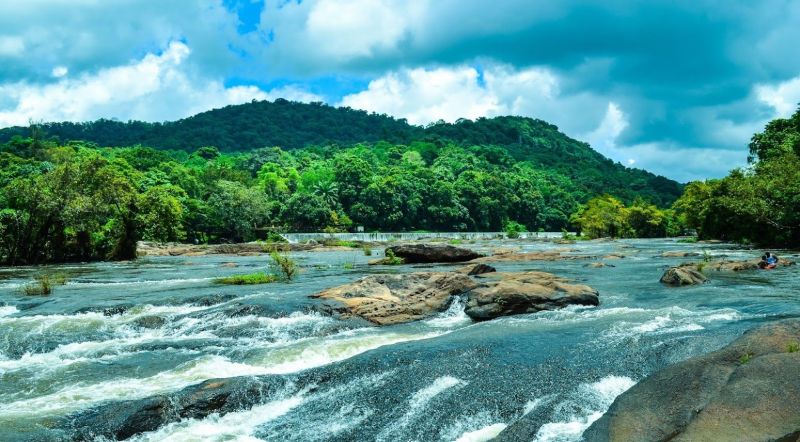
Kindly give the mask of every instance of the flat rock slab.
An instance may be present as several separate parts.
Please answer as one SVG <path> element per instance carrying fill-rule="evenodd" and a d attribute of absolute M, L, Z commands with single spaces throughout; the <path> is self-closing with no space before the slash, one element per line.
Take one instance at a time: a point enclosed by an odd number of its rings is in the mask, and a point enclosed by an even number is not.
<path fill-rule="evenodd" d="M 576 260 L 583 259 L 592 259 L 597 257 L 586 255 L 573 255 L 565 254 L 563 250 L 552 250 L 548 251 L 515 253 L 505 253 L 479 258 L 471 262 L 482 263 L 507 262 L 542 261 Z"/>
<path fill-rule="evenodd" d="M 751 271 L 760 270 L 759 265 L 760 261 L 758 258 L 754 260 L 733 261 L 725 260 L 721 260 L 704 263 L 686 263 L 681 265 L 682 268 L 690 268 L 697 270 L 702 267 L 703 272 L 711 271 L 728 272 Z M 794 266 L 796 262 L 787 259 L 779 259 L 777 266 L 780 267 Z"/>
<path fill-rule="evenodd" d="M 388 247 L 385 251 L 393 253 L 396 256 L 403 259 L 405 263 L 409 264 L 422 263 L 441 263 L 464 262 L 473 260 L 482 256 L 482 255 L 469 249 L 456 247 L 444 244 L 407 244 Z"/>
<path fill-rule="evenodd" d="M 597 290 L 585 285 L 568 284 L 566 279 L 544 272 L 531 271 L 518 273 L 489 273 L 481 276 L 481 284 L 467 293 L 467 301 L 465 313 L 475 320 L 488 320 L 503 316 L 528 313 L 533 313 L 544 310 L 552 310 L 564 307 L 568 305 L 599 305 L 599 296 Z"/>
<path fill-rule="evenodd" d="M 373 275 L 362 278 L 352 283 L 326 290 L 311 296 L 324 301 L 321 308 L 324 312 L 343 319 L 359 317 L 378 325 L 388 325 L 424 319 L 447 309 L 454 296 L 462 294 L 476 287 L 478 283 L 466 274 L 451 272 L 419 272 L 409 274 Z"/>
<path fill-rule="evenodd" d="M 652 374 L 618 397 L 607 412 L 583 434 L 586 441 L 638 441 L 642 442 L 669 441 L 797 441 L 800 436 L 800 353 L 800 319 L 791 319 L 766 325 L 749 332 L 721 350 L 685 361 Z"/>

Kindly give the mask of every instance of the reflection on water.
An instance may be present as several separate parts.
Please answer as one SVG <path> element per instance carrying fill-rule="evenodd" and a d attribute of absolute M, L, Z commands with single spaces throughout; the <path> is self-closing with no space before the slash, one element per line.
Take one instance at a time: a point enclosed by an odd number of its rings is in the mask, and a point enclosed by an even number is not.
<path fill-rule="evenodd" d="M 507 440 L 578 441 L 583 430 L 605 411 L 614 398 L 650 372 L 671 363 L 721 347 L 757 323 L 800 314 L 800 280 L 793 267 L 760 274 L 714 275 L 706 285 L 675 289 L 657 283 L 664 268 L 693 258 L 663 258 L 664 251 L 692 251 L 734 259 L 751 258 L 754 252 L 723 245 L 679 244 L 670 240 L 591 241 L 569 245 L 524 241 L 481 241 L 465 245 L 484 251 L 512 247 L 524 251 L 570 248 L 565 253 L 597 256 L 591 260 L 497 263 L 499 271 L 546 270 L 595 287 L 601 294 L 601 307 L 571 307 L 558 311 L 511 317 L 475 324 L 463 313 L 464 301 L 455 299 L 448 310 L 426 321 L 382 328 L 332 319 L 315 312 L 309 294 L 376 272 L 410 272 L 423 267 L 370 267 L 360 250 L 295 254 L 304 271 L 296 282 L 244 287 L 215 286 L 214 278 L 264 267 L 267 258 L 227 256 L 149 258 L 130 263 L 107 263 L 0 270 L 0 440 L 42 437 L 57 419 L 108 401 L 140 398 L 172 392 L 210 378 L 264 375 L 285 376 L 294 387 L 241 411 L 172 423 L 135 440 L 409 440 L 480 441 L 502 434 Z M 71 279 L 48 297 L 24 297 L 19 289 L 41 270 L 65 272 Z M 626 257 L 605 260 L 616 267 L 591 268 L 584 265 L 613 253 Z M 307 372 L 325 381 L 304 381 Z"/>

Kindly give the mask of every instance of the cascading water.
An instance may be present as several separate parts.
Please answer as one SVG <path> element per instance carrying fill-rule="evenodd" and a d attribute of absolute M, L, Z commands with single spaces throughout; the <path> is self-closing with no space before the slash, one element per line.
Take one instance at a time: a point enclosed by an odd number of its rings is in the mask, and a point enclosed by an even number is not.
<path fill-rule="evenodd" d="M 663 251 L 688 250 L 742 259 L 753 253 L 724 245 L 679 244 L 666 240 L 577 243 L 578 253 L 601 257 L 614 252 L 626 256 L 607 268 L 585 268 L 586 260 L 498 263 L 498 271 L 546 270 L 592 286 L 600 292 L 601 307 L 577 307 L 474 323 L 464 313 L 464 300 L 455 297 L 447 310 L 432 318 L 408 324 L 384 327 L 334 319 L 315 312 L 307 295 L 377 272 L 407 272 L 423 270 L 412 266 L 373 267 L 360 250 L 295 253 L 303 271 L 295 282 L 243 287 L 215 286 L 213 278 L 263 268 L 267 258 L 218 256 L 149 258 L 130 263 L 109 263 L 0 270 L 0 440 L 69 440 L 77 430 L 64 424 L 90 410 L 120 401 L 179 394 L 182 389 L 205 380 L 243 376 L 281 380 L 281 387 L 264 400 L 254 400 L 231 412 L 179 419 L 133 436 L 135 441 L 250 440 L 399 440 L 469 441 L 498 440 L 572 441 L 605 411 L 616 396 L 653 371 L 680 360 L 719 348 L 758 323 L 800 314 L 800 279 L 792 268 L 716 277 L 705 285 L 675 289 L 657 283 L 664 266 L 682 262 L 683 258 L 662 258 Z M 47 297 L 26 297 L 19 289 L 41 270 L 66 272 L 70 280 Z M 467 246 L 485 251 L 500 247 L 516 247 L 526 251 L 564 247 L 548 242 L 481 240 Z"/>

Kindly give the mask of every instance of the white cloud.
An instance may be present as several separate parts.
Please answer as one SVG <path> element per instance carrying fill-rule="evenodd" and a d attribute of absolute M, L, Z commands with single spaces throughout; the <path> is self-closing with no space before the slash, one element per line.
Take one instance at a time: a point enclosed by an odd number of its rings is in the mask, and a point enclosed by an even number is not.
<path fill-rule="evenodd" d="M 0 109 L 0 127 L 24 124 L 31 119 L 51 121 L 82 121 L 100 118 L 136 119 L 154 121 L 180 118 L 216 107 L 249 101 L 253 99 L 272 99 L 280 97 L 301 101 L 318 101 L 319 97 L 303 91 L 293 85 L 267 92 L 253 86 L 225 87 L 220 81 L 203 77 L 186 68 L 185 63 L 191 52 L 186 43 L 172 42 L 162 54 L 147 54 L 142 59 L 125 65 L 102 69 L 95 73 L 81 75 L 76 78 L 64 78 L 54 83 L 43 85 L 22 82 L 0 84 L 0 95 L 10 97 L 12 104 Z"/>
<path fill-rule="evenodd" d="M 625 115 L 617 104 L 609 101 L 606 113 L 603 119 L 595 130 L 581 137 L 592 145 L 596 150 L 607 155 L 612 151 L 617 148 L 617 139 L 620 135 L 629 125 Z M 628 159 L 630 165 L 634 163 L 634 159 Z"/>
<path fill-rule="evenodd" d="M 796 111 L 800 102 L 800 76 L 788 80 L 774 85 L 768 85 L 764 84 L 756 86 L 755 91 L 759 100 L 775 109 L 775 111 L 778 117 L 788 117 Z"/>
<path fill-rule="evenodd" d="M 64 77 L 68 72 L 68 68 L 64 66 L 57 66 L 52 69 L 52 76 L 57 78 Z"/>

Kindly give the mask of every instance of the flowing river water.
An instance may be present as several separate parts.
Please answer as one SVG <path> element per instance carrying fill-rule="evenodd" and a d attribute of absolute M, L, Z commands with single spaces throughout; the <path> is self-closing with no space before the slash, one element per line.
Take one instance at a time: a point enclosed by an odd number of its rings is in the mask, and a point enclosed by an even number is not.
<path fill-rule="evenodd" d="M 303 270 L 297 281 L 257 286 L 218 286 L 213 278 L 262 269 L 268 258 L 261 256 L 152 257 L 133 262 L 51 266 L 45 270 L 67 273 L 70 280 L 47 297 L 24 297 L 19 288 L 43 268 L 0 268 L 0 440 L 54 440 L 72 437 L 53 429 L 72 416 L 105 403 L 174 392 L 207 379 L 267 375 L 284 380 L 283 388 L 271 397 L 234 412 L 172 423 L 132 438 L 137 441 L 276 440 L 481 441 L 500 435 L 505 440 L 573 441 L 609 407 L 614 398 L 648 374 L 673 363 L 720 348 L 750 328 L 767 321 L 800 316 L 800 277 L 793 267 L 764 272 L 713 275 L 706 285 L 678 288 L 666 287 L 657 282 L 665 267 L 696 258 L 664 258 L 663 251 L 691 251 L 732 259 L 751 259 L 760 253 L 723 244 L 681 244 L 671 240 L 584 241 L 571 246 L 575 253 L 602 256 L 617 252 L 626 258 L 605 260 L 616 267 L 590 268 L 586 260 L 513 262 L 494 265 L 501 271 L 545 270 L 591 286 L 600 292 L 601 305 L 515 316 L 474 324 L 463 312 L 463 303 L 457 298 L 446 312 L 426 321 L 378 328 L 316 314 L 310 294 L 354 280 L 370 273 L 450 269 L 455 266 L 369 266 L 361 250 L 293 253 Z M 498 247 L 521 247 L 525 252 L 565 247 L 542 241 L 479 241 L 464 246 L 485 251 Z M 319 373 L 312 385 L 307 373 Z"/>

